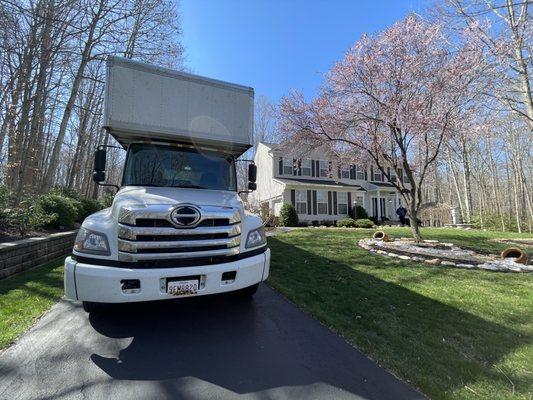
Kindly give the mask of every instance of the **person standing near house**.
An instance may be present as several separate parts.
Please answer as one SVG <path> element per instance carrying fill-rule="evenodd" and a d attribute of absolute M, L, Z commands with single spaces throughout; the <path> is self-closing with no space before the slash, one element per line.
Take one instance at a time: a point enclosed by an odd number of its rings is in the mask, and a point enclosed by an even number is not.
<path fill-rule="evenodd" d="M 407 209 L 402 206 L 401 203 L 400 204 L 397 210 L 396 209 L 396 214 L 397 214 L 400 220 L 401 225 L 404 226 L 407 222 L 406 217 L 407 213 Z"/>

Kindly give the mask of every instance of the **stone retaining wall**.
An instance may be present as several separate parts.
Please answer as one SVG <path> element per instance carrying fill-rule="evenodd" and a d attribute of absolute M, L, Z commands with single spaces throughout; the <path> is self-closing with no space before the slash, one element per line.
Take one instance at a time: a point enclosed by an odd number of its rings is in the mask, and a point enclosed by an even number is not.
<path fill-rule="evenodd" d="M 31 268 L 40 265 L 64 255 L 71 253 L 77 231 L 69 231 L 65 232 L 55 233 L 47 236 L 31 238 L 0 244 L 0 280 L 14 274 Z"/>

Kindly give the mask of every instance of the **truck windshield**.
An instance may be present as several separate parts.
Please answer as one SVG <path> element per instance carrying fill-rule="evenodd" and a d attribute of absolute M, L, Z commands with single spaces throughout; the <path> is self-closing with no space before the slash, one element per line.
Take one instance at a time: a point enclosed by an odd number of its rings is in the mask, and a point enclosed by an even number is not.
<path fill-rule="evenodd" d="M 215 152 L 201 152 L 191 149 L 161 145 L 141 144 L 132 144 L 129 149 L 125 164 L 123 180 L 123 185 L 194 188 L 205 189 L 236 191 L 236 179 L 234 162 L 232 158 Z"/>

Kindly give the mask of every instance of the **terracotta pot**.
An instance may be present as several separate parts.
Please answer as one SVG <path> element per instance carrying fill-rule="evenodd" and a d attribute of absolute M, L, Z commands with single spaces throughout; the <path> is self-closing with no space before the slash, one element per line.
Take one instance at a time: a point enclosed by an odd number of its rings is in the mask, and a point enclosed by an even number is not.
<path fill-rule="evenodd" d="M 383 231 L 380 230 L 373 233 L 373 239 L 377 240 L 381 240 L 387 242 L 390 240 L 389 236 Z"/>
<path fill-rule="evenodd" d="M 502 251 L 501 256 L 502 259 L 509 258 L 516 258 L 515 262 L 518 263 L 522 264 L 526 264 L 528 260 L 528 254 L 524 251 L 518 248 L 512 247 L 506 249 Z"/>

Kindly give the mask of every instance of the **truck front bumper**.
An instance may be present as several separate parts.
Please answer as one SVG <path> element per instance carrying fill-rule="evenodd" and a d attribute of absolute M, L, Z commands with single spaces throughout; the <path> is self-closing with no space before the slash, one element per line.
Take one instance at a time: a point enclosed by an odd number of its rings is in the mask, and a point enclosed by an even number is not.
<path fill-rule="evenodd" d="M 165 282 L 167 278 L 197 277 L 201 275 L 203 282 L 196 295 L 206 295 L 234 291 L 248 287 L 267 279 L 270 266 L 270 250 L 266 248 L 266 251 L 260 254 L 228 263 L 201 266 L 170 268 L 138 269 L 95 265 L 78 262 L 71 257 L 65 259 L 64 281 L 66 298 L 73 300 L 106 303 L 119 303 L 162 300 L 177 297 L 167 293 Z M 139 280 L 141 289 L 134 293 L 123 289 L 121 281 L 126 280 Z M 235 280 L 223 280 L 222 273 L 236 271 Z"/>

